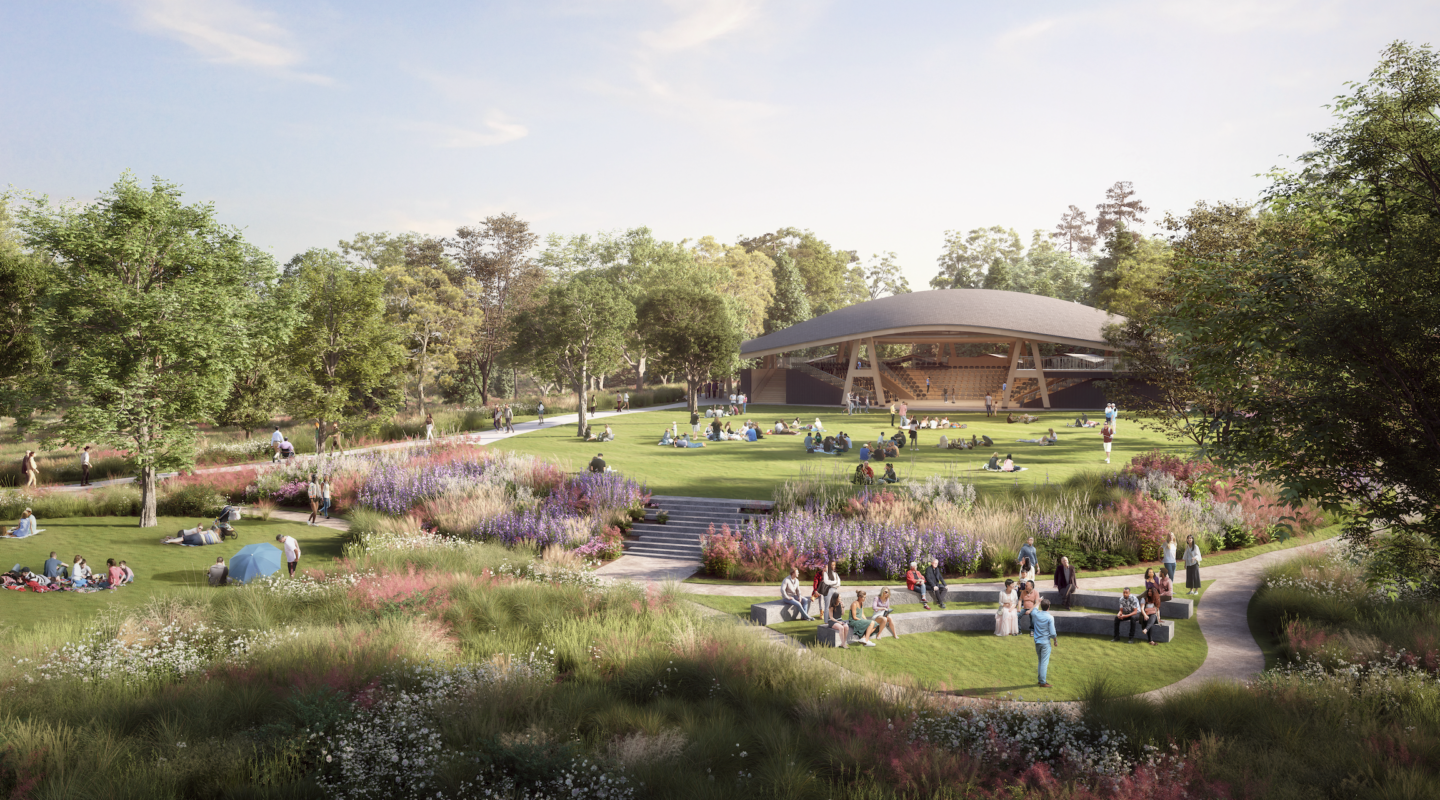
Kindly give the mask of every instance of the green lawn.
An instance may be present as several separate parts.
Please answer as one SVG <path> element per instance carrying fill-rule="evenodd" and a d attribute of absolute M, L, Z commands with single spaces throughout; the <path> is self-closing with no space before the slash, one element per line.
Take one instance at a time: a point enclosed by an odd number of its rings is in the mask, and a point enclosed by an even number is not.
<path fill-rule="evenodd" d="M 1193 673 L 1204 662 L 1208 649 L 1196 619 L 1175 620 L 1176 640 L 1153 648 L 1137 638 L 1137 644 L 1111 642 L 1108 636 L 1062 635 L 1051 659 L 1047 677 L 1054 688 L 1038 689 L 1033 641 L 1029 636 L 999 637 L 983 632 L 935 632 L 882 638 L 876 647 L 816 648 L 815 652 L 850 670 L 891 681 L 905 677 L 930 690 L 976 696 L 1033 700 L 1078 700 L 1092 681 L 1105 676 L 1120 692 L 1141 693 L 1172 684 Z M 690 594 L 688 600 L 748 619 L 750 604 L 773 600 L 776 596 L 726 597 Z M 769 626 L 804 644 L 814 643 L 815 623 L 797 621 Z M 924 610 L 920 604 L 895 605 L 896 614 Z M 994 608 L 993 603 L 948 604 L 952 608 Z M 1196 603 L 1212 583 L 1206 581 Z"/>
<path fill-rule="evenodd" d="M 766 430 L 778 419 L 811 423 L 819 415 L 828 432 L 849 432 L 858 450 L 842 456 L 806 454 L 802 436 L 768 436 L 759 442 L 709 442 L 705 448 L 683 449 L 657 447 L 662 431 L 675 422 L 681 432 L 689 430 L 689 416 L 682 408 L 616 416 L 602 413 L 591 425 L 598 432 L 611 423 L 617 440 L 602 444 L 579 441 L 574 425 L 560 425 L 495 443 L 493 447 L 568 461 L 571 470 L 579 470 L 599 451 L 610 466 L 632 478 L 644 481 L 655 494 L 769 500 L 779 484 L 796 477 L 805 465 L 854 469 L 861 439 L 873 441 L 879 433 L 894 434 L 887 411 L 847 417 L 840 409 L 797 406 L 750 406 L 747 415 L 726 419 L 737 423 L 751 418 Z M 944 431 L 945 435 L 990 435 L 1000 455 L 1011 454 L 1027 471 L 1014 474 L 987 473 L 981 469 L 992 453 L 988 450 L 958 451 L 935 448 L 942 431 L 921 431 L 919 451 L 905 451 L 895 467 L 902 480 L 938 474 L 960 474 L 983 492 L 986 488 L 1060 482 L 1081 471 L 1105 469 L 1098 429 L 1064 428 L 1076 414 L 1041 411 L 1039 423 L 1007 425 L 1003 417 L 988 418 L 982 413 L 949 413 L 950 420 L 970 425 L 964 431 Z M 1123 420 L 1113 446 L 1111 469 L 1117 470 L 1135 455 L 1157 449 L 1179 453 L 1185 446 Z M 1060 444 L 1046 447 L 1015 442 L 1022 438 L 1039 438 L 1050 426 L 1056 429 Z"/>
<path fill-rule="evenodd" d="M 190 585 L 205 584 L 204 571 L 221 555 L 228 561 L 242 546 L 260 542 L 273 542 L 277 532 L 294 536 L 302 547 L 301 568 L 321 567 L 341 554 L 340 532 L 322 527 L 312 527 L 299 523 L 246 519 L 233 523 L 240 538 L 210 547 L 186 547 L 160 544 L 158 539 L 183 527 L 194 527 L 199 520 L 191 518 L 160 518 L 158 528 L 138 528 L 134 517 L 92 517 L 42 520 L 43 534 L 19 540 L 0 538 L 0 567 L 7 570 L 17 563 L 39 572 L 52 549 L 69 566 L 77 554 L 85 557 L 95 572 L 102 572 L 107 558 L 126 561 L 136 574 L 136 582 L 117 590 L 92 593 L 59 592 L 42 594 L 8 591 L 0 594 L 0 625 L 27 629 L 62 622 L 84 621 L 110 609 L 126 610 L 140 606 L 151 598 Z"/>

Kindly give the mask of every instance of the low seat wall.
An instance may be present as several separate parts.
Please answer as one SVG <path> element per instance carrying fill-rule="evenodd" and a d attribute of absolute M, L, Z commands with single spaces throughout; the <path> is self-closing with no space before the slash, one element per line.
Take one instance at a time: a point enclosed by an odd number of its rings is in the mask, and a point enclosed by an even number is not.
<path fill-rule="evenodd" d="M 907 612 L 893 615 L 896 631 L 901 635 L 942 631 L 983 631 L 993 633 L 995 623 L 994 612 L 986 610 L 968 609 L 952 611 Z M 1060 638 L 1066 635 L 1087 635 L 1114 636 L 1114 616 L 1082 612 L 1051 611 Z M 816 643 L 823 646 L 840 646 L 844 632 L 838 632 L 826 626 L 817 625 Z M 1174 623 L 1163 620 L 1153 629 L 1153 639 L 1159 643 L 1168 643 L 1175 638 Z M 1137 641 L 1143 641 L 1141 625 L 1137 623 L 1135 633 Z M 1022 623 L 1021 636 L 1029 637 L 1028 623 Z M 1121 625 L 1120 633 L 1128 637 L 1129 627 L 1127 622 Z"/>
<path fill-rule="evenodd" d="M 757 624 L 767 626 L 781 622 L 801 619 L 797 611 L 779 600 L 751 605 L 751 620 Z M 1076 591 L 1073 597 L 1074 605 L 1119 611 L 1120 593 L 1106 592 Z M 956 588 L 946 590 L 946 602 L 972 602 L 997 604 L 999 590 L 992 588 Z M 1161 619 L 1191 619 L 1194 614 L 1194 602 L 1187 599 L 1172 599 L 1161 603 Z M 892 603 L 898 605 L 916 602 L 916 593 L 903 588 L 892 590 Z M 1061 597 L 1057 591 L 1041 591 L 1041 597 L 1051 600 L 1053 612 Z M 842 601 L 847 609 L 855 597 L 853 591 L 842 591 Z M 822 617 L 820 600 L 811 604 L 811 617 Z M 872 587 L 867 587 L 867 604 L 874 595 Z"/>

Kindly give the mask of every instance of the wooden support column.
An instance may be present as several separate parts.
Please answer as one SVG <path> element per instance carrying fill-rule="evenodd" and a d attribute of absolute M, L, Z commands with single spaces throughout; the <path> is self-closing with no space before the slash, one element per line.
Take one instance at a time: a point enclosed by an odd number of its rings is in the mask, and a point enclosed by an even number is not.
<path fill-rule="evenodd" d="M 840 347 L 840 353 L 846 360 L 846 374 L 841 402 L 845 404 L 852 390 L 854 377 L 856 370 L 856 360 L 858 353 L 858 342 L 845 342 Z"/>
<path fill-rule="evenodd" d="M 872 337 L 866 341 L 867 356 L 871 363 L 871 371 L 877 405 L 887 405 L 887 400 L 881 376 L 880 355 L 875 339 Z"/>
<path fill-rule="evenodd" d="M 1015 340 L 1010 343 L 1007 376 L 1000 403 L 1001 409 L 1009 409 L 1010 395 L 1013 391 L 1018 363 L 1024 340 Z"/>
<path fill-rule="evenodd" d="M 1043 406 L 1046 410 L 1050 408 L 1050 402 L 1045 374 L 1043 373 L 1041 353 L 1037 342 L 1031 341 L 1030 346 L 1032 355 L 1035 361 L 1035 369 L 1038 376 L 1038 383 Z"/>

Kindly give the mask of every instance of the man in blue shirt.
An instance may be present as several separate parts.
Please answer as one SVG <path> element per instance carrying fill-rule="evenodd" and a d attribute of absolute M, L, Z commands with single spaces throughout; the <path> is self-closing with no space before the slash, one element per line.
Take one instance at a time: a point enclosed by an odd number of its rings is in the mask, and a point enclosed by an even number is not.
<path fill-rule="evenodd" d="M 1038 554 L 1034 545 L 1034 537 L 1030 537 L 1020 549 L 1019 554 L 1019 558 L 1022 563 L 1028 556 L 1030 568 L 1038 571 Z"/>
<path fill-rule="evenodd" d="M 1039 662 L 1038 671 L 1039 687 L 1051 689 L 1052 685 L 1047 682 L 1047 671 L 1052 649 L 1056 646 L 1057 634 L 1053 617 L 1048 613 L 1050 605 L 1049 600 L 1041 600 L 1040 608 L 1031 614 L 1032 624 L 1032 632 Z"/>
<path fill-rule="evenodd" d="M 56 553 L 52 551 L 43 566 L 43 575 L 47 578 L 54 579 L 58 577 L 68 577 L 68 570 L 62 562 L 56 557 Z"/>
<path fill-rule="evenodd" d="M 869 462 L 871 458 L 871 452 L 868 444 L 863 444 L 859 452 L 859 458 L 860 462 L 865 463 Z"/>

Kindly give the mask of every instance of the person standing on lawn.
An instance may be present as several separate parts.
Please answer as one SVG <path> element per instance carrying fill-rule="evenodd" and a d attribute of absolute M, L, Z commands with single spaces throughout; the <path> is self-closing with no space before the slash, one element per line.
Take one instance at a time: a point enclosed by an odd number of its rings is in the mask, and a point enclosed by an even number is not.
<path fill-rule="evenodd" d="M 692 411 L 690 418 L 690 422 L 693 433 L 700 433 L 700 417 L 698 411 Z"/>
<path fill-rule="evenodd" d="M 81 457 L 81 486 L 86 486 L 90 485 L 89 477 L 91 468 L 90 451 L 90 445 L 85 445 L 82 450 Z"/>
<path fill-rule="evenodd" d="M 897 411 L 897 407 L 896 403 L 892 401 L 889 406 L 890 421 L 889 425 L 893 427 L 895 423 L 895 419 Z"/>
<path fill-rule="evenodd" d="M 992 393 L 987 392 L 985 399 L 985 408 L 987 417 L 990 417 L 994 415 L 994 403 Z"/>
<path fill-rule="evenodd" d="M 1050 601 L 1041 599 L 1039 609 L 1031 613 L 1032 634 L 1038 658 L 1038 685 L 1042 688 L 1053 688 L 1047 679 L 1048 666 L 1052 651 L 1057 645 L 1058 636 L 1053 618 L 1049 612 Z"/>
<path fill-rule="evenodd" d="M 281 543 L 284 559 L 287 563 L 289 577 L 293 577 L 298 566 L 298 562 L 302 552 L 297 540 L 294 537 L 283 534 L 276 534 L 275 540 Z"/>
<path fill-rule="evenodd" d="M 1201 588 L 1200 566 L 1202 555 L 1193 535 L 1189 535 L 1187 539 L 1187 547 L 1184 555 L 1187 568 L 1186 573 L 1186 580 L 1187 594 L 1197 594 Z"/>

